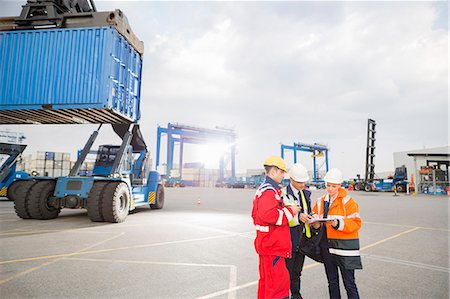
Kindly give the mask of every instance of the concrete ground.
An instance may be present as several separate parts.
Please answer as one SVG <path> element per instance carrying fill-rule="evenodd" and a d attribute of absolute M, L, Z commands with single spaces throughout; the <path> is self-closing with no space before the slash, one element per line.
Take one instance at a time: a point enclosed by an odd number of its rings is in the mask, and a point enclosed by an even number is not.
<path fill-rule="evenodd" d="M 254 190 L 244 189 L 166 188 L 166 204 L 163 210 L 136 209 L 123 224 L 94 223 L 89 220 L 84 210 L 63 210 L 59 218 L 47 221 L 18 219 L 15 215 L 12 202 L 0 201 L 0 297 L 5 298 L 256 298 L 258 274 L 258 259 L 253 247 L 254 231 L 250 214 Z M 356 278 L 361 298 L 449 298 L 449 198 L 444 196 L 395 196 L 391 193 L 350 192 L 359 203 L 363 224 L 360 234 L 364 270 L 356 272 Z M 328 298 L 327 284 L 323 266 L 307 259 L 302 278 L 302 293 L 305 298 Z M 317 199 L 324 191 L 313 191 L 313 197 Z"/>

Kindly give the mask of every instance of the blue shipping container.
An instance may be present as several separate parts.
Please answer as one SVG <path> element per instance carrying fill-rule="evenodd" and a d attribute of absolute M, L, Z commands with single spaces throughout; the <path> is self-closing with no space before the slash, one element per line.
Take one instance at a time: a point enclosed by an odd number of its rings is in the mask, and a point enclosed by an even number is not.
<path fill-rule="evenodd" d="M 45 152 L 45 160 L 54 160 L 55 154 L 54 152 Z"/>
<path fill-rule="evenodd" d="M 137 122 L 140 117 L 140 99 L 142 59 L 138 52 L 120 35 L 114 27 L 97 27 L 95 28 L 82 28 L 48 29 L 0 32 L 0 124 L 18 124 L 33 123 L 56 124 L 85 123 L 124 123 Z"/>

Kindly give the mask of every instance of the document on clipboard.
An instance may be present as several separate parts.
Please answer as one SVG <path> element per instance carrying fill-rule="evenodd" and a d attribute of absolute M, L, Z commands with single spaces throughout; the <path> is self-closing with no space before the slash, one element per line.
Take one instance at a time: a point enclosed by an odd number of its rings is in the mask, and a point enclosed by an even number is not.
<path fill-rule="evenodd" d="M 328 217 L 326 218 L 312 218 L 310 221 L 310 223 L 321 222 L 331 221 L 339 218 L 335 217 Z"/>

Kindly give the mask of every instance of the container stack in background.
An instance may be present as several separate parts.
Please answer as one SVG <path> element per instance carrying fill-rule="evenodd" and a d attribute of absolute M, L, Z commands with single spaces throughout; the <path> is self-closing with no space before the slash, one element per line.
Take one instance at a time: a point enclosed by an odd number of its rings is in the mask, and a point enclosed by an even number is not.
<path fill-rule="evenodd" d="M 186 186 L 199 187 L 214 187 L 219 177 L 219 169 L 211 169 L 205 168 L 203 164 L 196 162 L 192 163 L 184 163 L 181 173 L 181 181 L 182 185 Z M 171 170 L 171 177 L 180 177 L 180 173 L 177 164 L 174 164 L 174 169 Z M 225 175 L 229 175 L 229 171 L 225 171 Z"/>
<path fill-rule="evenodd" d="M 27 155 L 22 158 L 22 162 L 18 164 L 19 169 L 23 170 L 31 175 L 40 176 L 61 176 L 68 175 L 72 165 L 70 159 L 70 153 L 56 152 L 51 152 L 37 151 L 37 152 Z"/>
<path fill-rule="evenodd" d="M 26 172 L 34 176 L 43 176 L 54 177 L 67 176 L 75 162 L 71 161 L 71 157 L 70 153 L 58 152 L 51 152 L 37 151 L 37 152 L 24 156 L 23 157 L 21 162 L 17 164 L 18 169 Z M 94 165 L 94 162 L 85 162 L 82 166 L 79 173 L 80 176 L 91 176 Z"/>
<path fill-rule="evenodd" d="M 85 161 L 82 165 L 80 169 L 79 174 L 81 176 L 92 176 L 94 166 L 95 162 L 91 162 Z"/>
<path fill-rule="evenodd" d="M 193 168 L 183 168 L 181 177 L 182 181 L 185 186 L 208 187 L 214 187 L 219 177 L 219 169 Z"/>
<path fill-rule="evenodd" d="M 201 163 L 184 163 L 181 173 L 181 178 L 184 185 L 187 186 L 199 187 L 200 186 L 201 178 L 201 173 L 204 172 L 204 165 Z"/>

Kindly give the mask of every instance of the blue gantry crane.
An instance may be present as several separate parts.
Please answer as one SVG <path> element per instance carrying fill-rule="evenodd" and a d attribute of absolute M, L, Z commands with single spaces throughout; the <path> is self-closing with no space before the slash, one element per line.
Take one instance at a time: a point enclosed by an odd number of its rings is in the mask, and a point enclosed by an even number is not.
<path fill-rule="evenodd" d="M 295 142 L 291 145 L 281 144 L 281 157 L 284 158 L 286 150 L 292 150 L 294 157 L 294 163 L 297 163 L 297 151 L 310 152 L 312 153 L 313 163 L 313 178 L 312 183 L 320 183 L 324 181 L 319 178 L 319 171 L 324 164 L 327 172 L 329 167 L 328 160 L 328 150 L 327 146 L 318 143 L 310 144 L 303 143 L 299 142 Z M 317 164 L 317 158 L 324 157 L 324 163 L 319 166 Z"/>
<path fill-rule="evenodd" d="M 184 148 L 184 144 L 194 144 L 223 143 L 227 145 L 223 155 L 221 156 L 219 166 L 219 181 L 223 181 L 225 178 L 224 172 L 226 167 L 225 157 L 228 153 L 231 161 L 231 177 L 235 177 L 235 165 L 236 143 L 236 134 L 233 129 L 221 128 L 209 129 L 179 124 L 168 123 L 167 127 L 158 126 L 157 131 L 156 167 L 160 166 L 161 144 L 161 139 L 163 135 L 167 135 L 167 147 L 166 170 L 167 178 L 171 179 L 170 173 L 173 168 L 174 152 L 175 145 L 179 143 L 180 149 L 179 163 L 180 167 L 179 172 L 180 178 L 182 175 L 183 156 Z"/>

